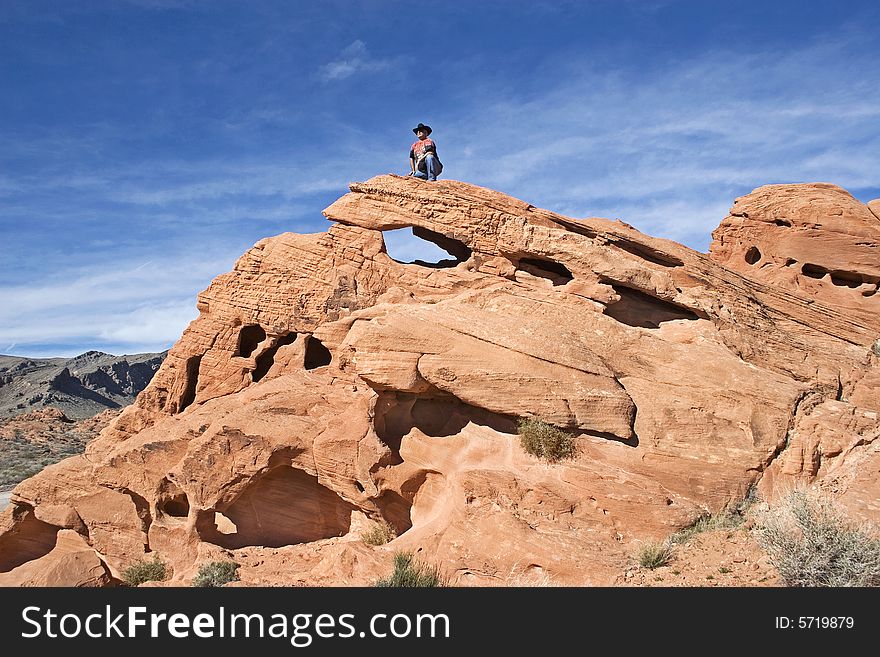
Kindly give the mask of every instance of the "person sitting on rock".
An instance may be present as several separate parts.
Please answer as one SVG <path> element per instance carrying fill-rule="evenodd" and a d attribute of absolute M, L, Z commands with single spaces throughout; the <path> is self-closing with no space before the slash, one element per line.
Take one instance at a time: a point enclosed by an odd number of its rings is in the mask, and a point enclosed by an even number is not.
<path fill-rule="evenodd" d="M 434 181 L 442 171 L 442 164 L 439 159 L 434 141 L 429 138 L 432 129 L 420 122 L 413 130 L 418 139 L 412 146 L 410 153 L 411 175 L 418 178 Z"/>

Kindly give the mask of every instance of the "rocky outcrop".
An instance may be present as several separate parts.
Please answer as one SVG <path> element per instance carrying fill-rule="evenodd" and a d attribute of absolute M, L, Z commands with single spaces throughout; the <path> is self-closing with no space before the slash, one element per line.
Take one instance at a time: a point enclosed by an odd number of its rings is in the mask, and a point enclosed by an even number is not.
<path fill-rule="evenodd" d="M 726 266 L 752 278 L 791 292 L 804 299 L 842 310 L 849 319 L 876 328 L 880 302 L 877 292 L 880 272 L 880 198 L 863 205 L 840 187 L 823 183 L 793 185 L 768 185 L 736 200 L 728 216 L 713 233 L 710 255 Z M 770 467 L 760 485 L 765 497 L 799 482 L 816 482 L 850 507 L 858 515 L 875 519 L 880 517 L 880 488 L 873 474 L 880 470 L 880 435 L 878 390 L 880 373 L 876 366 L 880 348 L 878 341 L 867 356 L 867 367 L 856 369 L 852 377 L 842 377 L 835 396 L 808 394 L 786 440 L 786 449 Z"/>
<path fill-rule="evenodd" d="M 880 296 L 877 291 L 880 280 L 880 219 L 877 215 L 880 198 L 865 206 L 840 187 L 824 183 L 794 185 L 767 185 L 737 200 L 729 214 L 714 232 L 710 251 L 714 259 L 728 267 L 752 278 L 845 308 L 860 315 L 876 314 L 880 309 Z"/>
<path fill-rule="evenodd" d="M 40 560 L 57 558 L 61 534 L 75 533 L 97 554 L 113 582 L 131 562 L 153 552 L 169 564 L 173 583 L 186 583 L 202 561 L 234 557 L 244 583 L 366 584 L 384 571 L 394 550 L 418 550 L 460 584 L 506 583 L 512 573 L 547 574 L 562 584 L 610 584 L 623 572 L 637 541 L 664 537 L 701 516 L 738 502 L 760 483 L 768 496 L 788 481 L 822 475 L 806 466 L 811 447 L 798 438 L 811 428 L 849 417 L 843 446 L 826 441 L 817 448 L 827 468 L 838 458 L 842 497 L 864 499 L 856 463 L 872 459 L 876 426 L 869 423 L 878 361 L 871 348 L 880 333 L 879 318 L 821 291 L 787 288 L 723 265 L 711 257 L 607 219 L 569 219 L 487 189 L 453 181 L 428 182 L 382 175 L 360 184 L 324 211 L 333 224 L 327 232 L 309 235 L 285 234 L 259 242 L 197 298 L 200 316 L 190 324 L 144 393 L 79 456 L 67 460 L 20 484 L 0 522 L 0 583 L 33 583 Z M 578 452 L 573 459 L 550 465 L 521 451 L 516 419 L 536 416 L 575 434 Z M 451 254 L 442 263 L 399 263 L 387 255 L 381 231 L 407 227 Z M 399 536 L 385 547 L 369 548 L 359 536 L 376 521 L 387 521 Z"/>

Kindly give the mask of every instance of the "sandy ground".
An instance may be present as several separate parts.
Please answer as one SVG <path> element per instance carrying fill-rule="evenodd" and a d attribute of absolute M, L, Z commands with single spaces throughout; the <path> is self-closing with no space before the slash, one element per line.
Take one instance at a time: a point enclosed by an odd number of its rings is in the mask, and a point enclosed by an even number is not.
<path fill-rule="evenodd" d="M 700 587 L 751 587 L 780 586 L 778 576 L 765 552 L 759 547 L 750 531 L 745 526 L 731 530 L 713 530 L 696 535 L 685 543 L 676 546 L 671 560 L 667 565 L 651 570 L 634 565 L 625 571 L 615 584 L 625 586 Z"/>

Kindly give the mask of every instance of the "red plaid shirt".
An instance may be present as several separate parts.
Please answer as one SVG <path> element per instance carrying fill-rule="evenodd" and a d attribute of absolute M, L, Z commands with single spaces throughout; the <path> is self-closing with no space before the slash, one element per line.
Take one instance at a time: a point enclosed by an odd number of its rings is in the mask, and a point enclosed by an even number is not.
<path fill-rule="evenodd" d="M 410 156 L 413 159 L 417 160 L 427 152 L 433 152 L 436 156 L 436 147 L 434 142 L 429 138 L 424 138 L 426 139 L 416 141 L 412 146 Z"/>

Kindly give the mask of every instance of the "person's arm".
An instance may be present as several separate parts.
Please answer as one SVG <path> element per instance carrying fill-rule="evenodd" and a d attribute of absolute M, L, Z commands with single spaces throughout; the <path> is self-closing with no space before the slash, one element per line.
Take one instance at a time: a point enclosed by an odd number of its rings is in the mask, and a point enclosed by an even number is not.
<path fill-rule="evenodd" d="M 414 151 L 415 150 L 411 149 L 410 154 L 411 173 L 415 174 L 416 168 L 416 163 Z"/>

